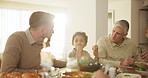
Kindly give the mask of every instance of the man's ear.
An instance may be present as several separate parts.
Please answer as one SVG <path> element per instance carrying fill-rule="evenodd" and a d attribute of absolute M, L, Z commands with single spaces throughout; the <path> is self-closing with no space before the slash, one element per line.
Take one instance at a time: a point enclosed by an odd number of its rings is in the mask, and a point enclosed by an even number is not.
<path fill-rule="evenodd" d="M 125 35 L 124 33 L 124 39 L 128 34 L 127 32 Z"/>
<path fill-rule="evenodd" d="M 127 32 L 125 35 L 125 38 L 128 34 Z"/>

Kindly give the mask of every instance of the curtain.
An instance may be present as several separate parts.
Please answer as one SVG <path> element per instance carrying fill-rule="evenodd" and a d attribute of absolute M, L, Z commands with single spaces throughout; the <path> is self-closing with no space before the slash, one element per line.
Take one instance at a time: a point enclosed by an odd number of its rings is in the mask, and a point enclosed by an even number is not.
<path fill-rule="evenodd" d="M 26 30 L 29 26 L 28 21 L 29 15 L 32 13 L 28 11 L 19 10 L 5 9 L 0 9 L 0 51 L 2 52 L 4 50 L 5 44 L 8 38 L 13 32 L 17 31 Z"/>
<path fill-rule="evenodd" d="M 13 33 L 17 31 L 23 31 L 27 30 L 27 29 L 29 26 L 29 19 L 30 15 L 34 12 L 32 11 L 23 10 L 15 9 L 10 9 L 0 8 L 0 52 L 3 52 L 5 47 L 6 42 L 9 36 Z M 65 39 L 64 40 L 65 36 L 65 24 L 66 16 L 64 14 L 60 13 L 54 13 L 55 17 L 54 23 L 55 23 L 54 29 L 54 33 L 51 39 L 50 45 L 51 43 L 51 49 L 50 49 L 53 55 L 55 55 L 56 58 L 62 58 L 61 55 L 62 54 L 63 54 L 64 43 Z"/>

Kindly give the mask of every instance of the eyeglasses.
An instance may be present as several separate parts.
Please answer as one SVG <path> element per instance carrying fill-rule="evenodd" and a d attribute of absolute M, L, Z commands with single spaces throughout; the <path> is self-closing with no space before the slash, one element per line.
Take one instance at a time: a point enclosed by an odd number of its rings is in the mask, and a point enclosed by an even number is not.
<path fill-rule="evenodd" d="M 120 33 L 115 31 L 114 29 L 112 32 L 112 33 L 122 36 L 120 35 L 124 35 L 124 33 Z"/>

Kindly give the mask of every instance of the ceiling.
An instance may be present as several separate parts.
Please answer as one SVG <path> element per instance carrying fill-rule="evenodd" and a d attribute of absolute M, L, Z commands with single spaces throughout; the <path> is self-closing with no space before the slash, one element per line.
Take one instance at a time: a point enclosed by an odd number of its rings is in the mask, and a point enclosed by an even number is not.
<path fill-rule="evenodd" d="M 59 7 L 67 7 L 67 1 L 69 0 L 0 0 L 1 1 L 6 1 L 19 2 L 26 3 L 37 4 L 50 6 Z"/>

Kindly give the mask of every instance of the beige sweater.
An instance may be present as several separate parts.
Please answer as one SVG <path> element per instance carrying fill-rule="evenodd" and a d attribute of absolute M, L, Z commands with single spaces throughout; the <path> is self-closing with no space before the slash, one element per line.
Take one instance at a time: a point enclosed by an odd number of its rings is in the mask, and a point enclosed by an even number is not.
<path fill-rule="evenodd" d="M 6 45 L 6 47 L 3 54 L 2 66 L 1 67 L 1 72 L 18 72 L 22 73 L 29 72 L 35 72 L 35 70 L 41 69 L 40 62 L 41 64 L 41 58 L 40 54 L 41 50 L 43 47 L 42 43 L 41 42 L 39 43 L 34 40 L 29 31 L 28 29 L 27 31 L 23 32 L 25 31 L 16 32 L 11 35 L 8 39 Z M 48 60 L 53 62 L 54 63 L 50 65 L 53 65 L 55 67 L 64 67 L 66 66 L 66 62 L 60 60 L 52 59 L 51 61 L 50 57 L 51 59 L 50 55 L 49 58 L 45 58 Z M 45 44 L 48 46 L 49 46 L 49 43 Z"/>
<path fill-rule="evenodd" d="M 29 72 L 35 72 L 36 69 L 40 69 L 41 68 L 40 65 L 40 50 L 42 49 L 42 45 L 40 42 L 40 44 L 34 41 L 33 37 L 31 35 L 28 30 L 25 32 L 22 31 L 13 33 L 8 39 L 6 45 L 3 55 L 2 63 L 1 72 L 22 72 L 20 73 Z"/>

